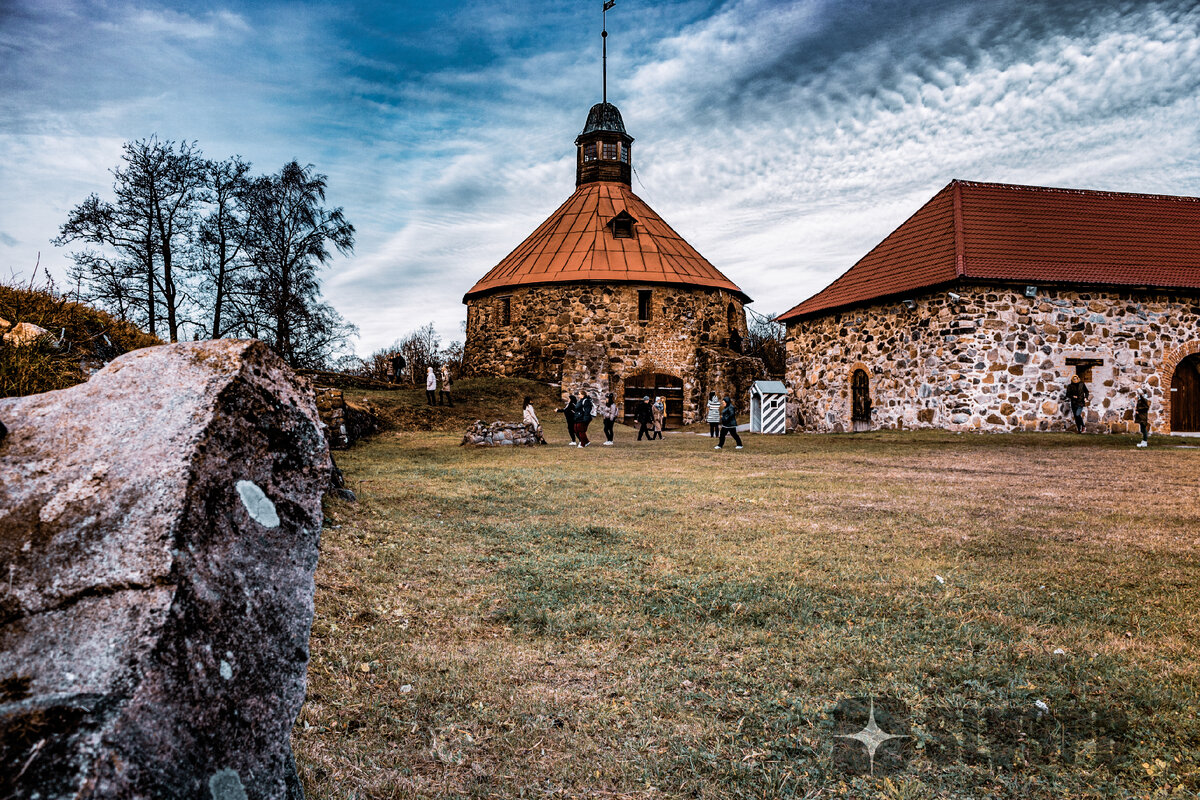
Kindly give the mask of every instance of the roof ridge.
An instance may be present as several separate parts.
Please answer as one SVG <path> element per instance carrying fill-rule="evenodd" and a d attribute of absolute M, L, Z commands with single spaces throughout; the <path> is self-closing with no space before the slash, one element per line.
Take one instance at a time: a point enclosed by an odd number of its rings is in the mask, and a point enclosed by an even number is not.
<path fill-rule="evenodd" d="M 1012 190 L 1096 197 L 1103 196 L 1119 198 L 1139 198 L 1200 203 L 1200 197 L 1154 193 L 1130 192 L 1114 190 L 1096 189 L 1083 189 L 1067 187 L 1058 187 L 1018 184 L 1001 182 L 955 179 L 950 183 L 968 187 L 993 188 Z"/>

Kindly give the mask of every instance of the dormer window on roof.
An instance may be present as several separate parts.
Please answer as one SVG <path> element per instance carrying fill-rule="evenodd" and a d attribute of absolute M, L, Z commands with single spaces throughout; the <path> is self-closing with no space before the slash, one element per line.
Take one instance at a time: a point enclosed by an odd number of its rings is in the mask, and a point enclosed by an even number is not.
<path fill-rule="evenodd" d="M 634 225 L 637 221 L 627 212 L 623 210 L 608 222 L 607 226 L 610 230 L 613 238 L 623 238 L 630 239 L 635 238 L 634 229 Z"/>

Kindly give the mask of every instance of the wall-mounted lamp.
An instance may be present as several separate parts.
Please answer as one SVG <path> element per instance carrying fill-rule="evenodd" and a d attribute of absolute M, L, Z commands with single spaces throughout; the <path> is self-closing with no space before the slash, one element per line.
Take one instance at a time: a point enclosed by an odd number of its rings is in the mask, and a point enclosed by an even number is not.
<path fill-rule="evenodd" d="M 1037 296 L 1038 291 L 1037 287 L 1032 285 L 1025 286 L 1024 295 L 1029 298 L 1033 298 Z"/>
<path fill-rule="evenodd" d="M 910 310 L 915 310 L 916 304 L 915 300 L 910 299 L 906 299 L 902 302 L 906 309 Z"/>

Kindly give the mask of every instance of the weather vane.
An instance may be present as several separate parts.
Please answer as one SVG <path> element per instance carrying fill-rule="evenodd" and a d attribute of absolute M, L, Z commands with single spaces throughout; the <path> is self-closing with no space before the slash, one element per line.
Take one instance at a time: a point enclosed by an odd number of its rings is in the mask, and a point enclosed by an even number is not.
<path fill-rule="evenodd" d="M 603 102 L 607 104 L 607 41 L 606 18 L 606 12 L 614 6 L 616 0 L 604 0 L 602 12 L 602 46 L 603 54 L 602 59 L 603 81 Z"/>

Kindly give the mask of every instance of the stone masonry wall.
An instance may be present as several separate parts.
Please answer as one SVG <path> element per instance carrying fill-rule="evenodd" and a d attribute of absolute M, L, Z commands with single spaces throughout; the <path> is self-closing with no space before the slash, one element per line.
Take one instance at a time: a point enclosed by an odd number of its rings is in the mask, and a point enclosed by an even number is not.
<path fill-rule="evenodd" d="M 675 286 L 626 284 L 609 285 L 583 283 L 520 287 L 469 300 L 463 371 L 469 375 L 499 375 L 562 383 L 565 389 L 587 388 L 601 395 L 611 391 L 621 400 L 624 377 L 648 373 L 665 373 L 682 379 L 684 387 L 684 422 L 689 423 L 701 416 L 704 371 L 718 356 L 709 356 L 705 365 L 699 351 L 702 346 L 736 360 L 740 356 L 728 350 L 730 303 L 736 331 L 744 341 L 747 332 L 743 304 L 738 298 L 722 290 Z M 638 290 L 652 291 L 650 320 L 638 320 Z M 510 322 L 502 325 L 502 299 L 509 301 Z"/>
<path fill-rule="evenodd" d="M 509 422 L 499 421 L 489 424 L 477 419 L 464 435 L 460 445 L 491 446 L 531 446 L 539 444 L 547 444 L 541 429 L 521 422 Z"/>
<path fill-rule="evenodd" d="M 317 410 L 322 424 L 326 430 L 326 437 L 331 449 L 346 449 L 350 443 L 346 425 L 346 406 L 343 391 L 337 388 L 315 387 L 314 391 Z"/>
<path fill-rule="evenodd" d="M 1133 418 L 1136 388 L 1146 384 L 1151 390 L 1151 425 L 1159 433 L 1169 429 L 1170 382 L 1176 362 L 1200 346 L 1200 296 L 1137 292 L 1041 289 L 1032 299 L 1012 287 L 957 287 L 961 299 L 953 302 L 945 291 L 918 298 L 912 311 L 896 301 L 789 323 L 787 330 L 787 374 L 794 425 L 809 431 L 851 430 L 851 375 L 858 367 L 868 372 L 872 405 L 872 428 L 941 428 L 951 430 L 1065 430 L 1071 427 L 1064 389 L 1077 370 L 1069 359 L 1099 359 L 1086 382 L 1091 393 L 1086 429 L 1103 432 L 1137 431 Z"/>

